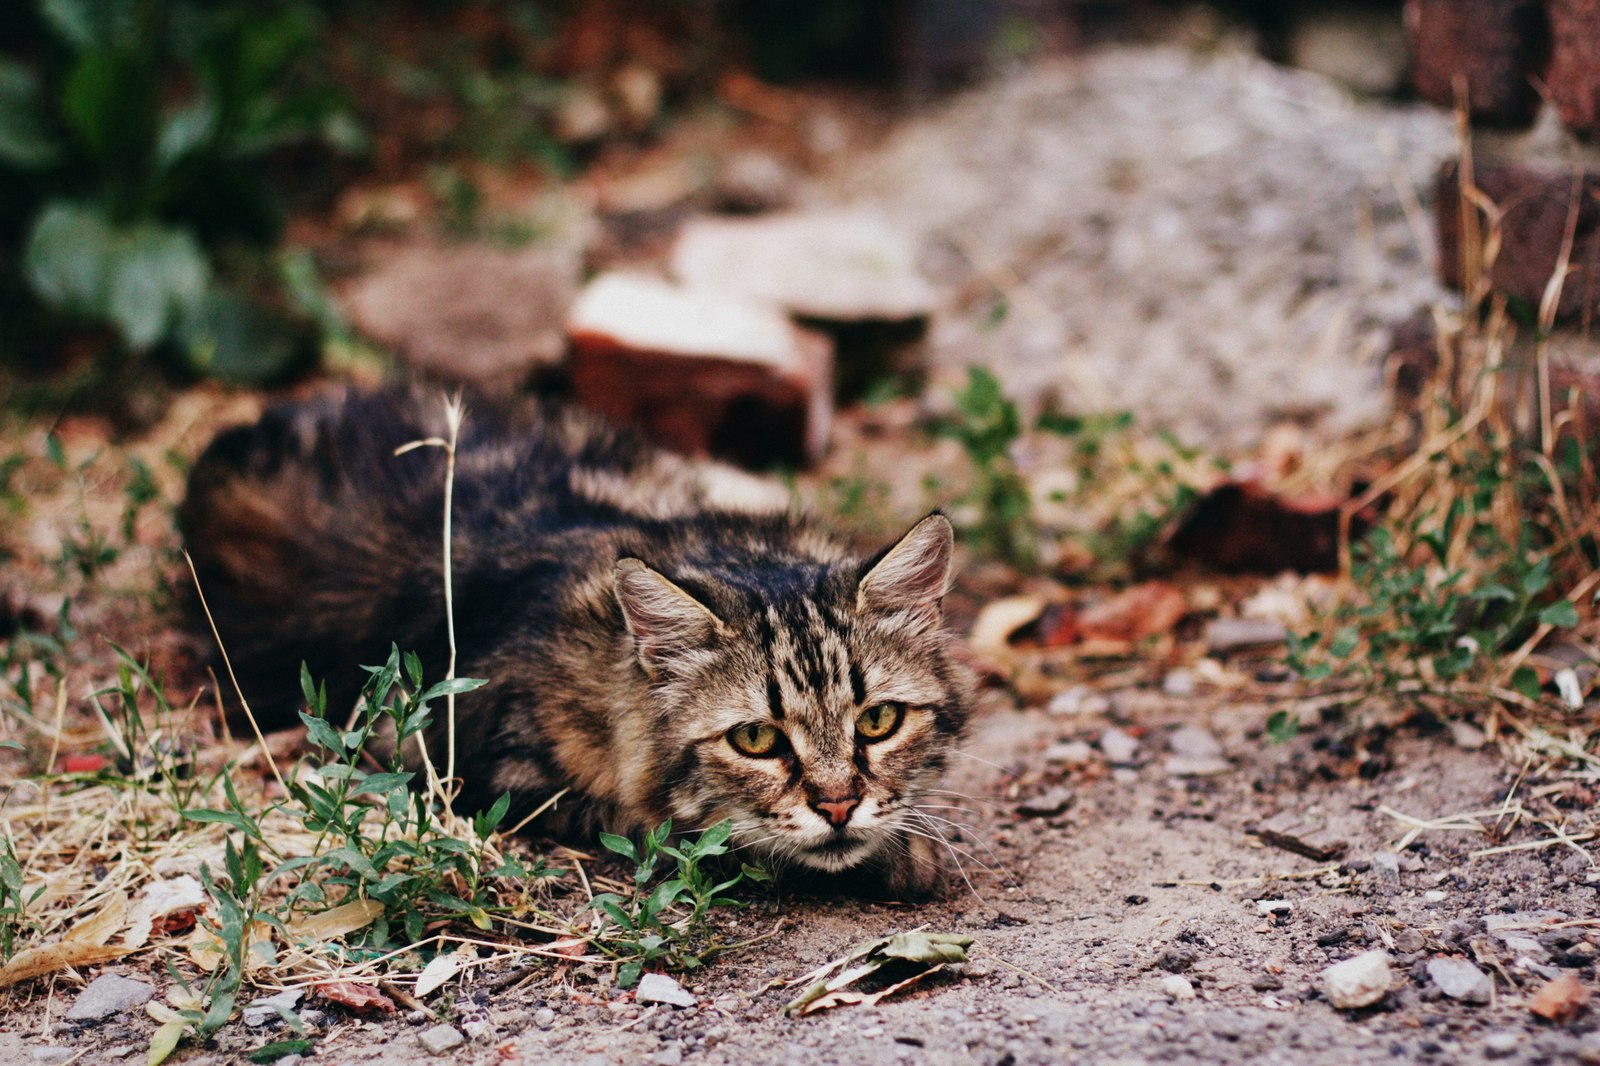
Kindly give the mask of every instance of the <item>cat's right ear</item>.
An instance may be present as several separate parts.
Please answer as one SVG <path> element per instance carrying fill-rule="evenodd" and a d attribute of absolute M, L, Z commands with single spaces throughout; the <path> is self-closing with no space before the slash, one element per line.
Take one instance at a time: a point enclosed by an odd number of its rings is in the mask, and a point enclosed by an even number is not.
<path fill-rule="evenodd" d="M 662 575 L 635 558 L 624 558 L 616 563 L 614 589 L 639 662 L 651 679 L 695 665 L 725 629 L 724 625 L 705 605 Z"/>

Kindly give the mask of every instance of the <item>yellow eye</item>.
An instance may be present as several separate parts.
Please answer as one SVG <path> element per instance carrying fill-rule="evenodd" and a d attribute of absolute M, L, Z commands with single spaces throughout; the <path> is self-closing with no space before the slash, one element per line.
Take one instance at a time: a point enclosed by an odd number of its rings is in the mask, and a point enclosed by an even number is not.
<path fill-rule="evenodd" d="M 750 723 L 733 728 L 726 736 L 734 748 L 744 754 L 754 757 L 764 757 L 778 754 L 783 735 L 777 727 L 767 723 Z"/>
<path fill-rule="evenodd" d="M 896 703 L 881 703 L 868 708 L 861 713 L 856 720 L 856 729 L 860 738 L 869 743 L 882 740 L 893 734 L 903 720 L 904 706 Z"/>

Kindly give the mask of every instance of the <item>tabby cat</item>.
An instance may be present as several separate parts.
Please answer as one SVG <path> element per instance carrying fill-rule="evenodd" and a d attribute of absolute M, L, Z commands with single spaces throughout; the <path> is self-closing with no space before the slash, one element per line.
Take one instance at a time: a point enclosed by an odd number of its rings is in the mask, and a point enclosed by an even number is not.
<path fill-rule="evenodd" d="M 929 515 L 893 545 L 864 560 L 811 522 L 791 515 L 765 482 L 718 465 L 689 463 L 563 408 L 515 409 L 479 401 L 469 406 L 458 445 L 453 504 L 453 583 L 460 675 L 490 679 L 485 688 L 459 697 L 456 764 L 469 810 L 509 791 L 515 807 L 527 811 L 561 789 L 571 790 L 540 824 L 558 834 L 637 833 L 668 818 L 682 831 L 733 819 L 736 841 L 780 870 L 865 876 L 874 888 L 908 896 L 933 891 L 942 877 L 933 819 L 921 813 L 968 715 L 972 683 L 941 627 L 941 600 L 951 583 L 952 529 L 943 515 Z M 357 665 L 383 660 L 392 642 L 419 652 L 431 676 L 441 676 L 447 656 L 441 547 L 445 455 L 440 447 L 395 451 L 410 441 L 446 435 L 442 404 L 416 391 L 386 390 L 288 404 L 218 436 L 195 464 L 179 521 L 206 596 L 254 713 L 267 725 L 295 723 L 300 663 L 327 681 L 331 706 L 350 706 L 365 676 Z"/>

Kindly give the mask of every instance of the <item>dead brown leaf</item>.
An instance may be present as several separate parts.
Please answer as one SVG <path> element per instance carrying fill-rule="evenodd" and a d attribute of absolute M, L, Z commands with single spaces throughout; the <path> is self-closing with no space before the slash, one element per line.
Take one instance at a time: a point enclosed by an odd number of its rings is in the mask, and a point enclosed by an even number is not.
<path fill-rule="evenodd" d="M 358 1013 L 380 1012 L 385 1013 L 395 1013 L 397 1009 L 393 1001 L 375 986 L 351 981 L 337 981 L 317 986 L 317 992 L 321 997 Z"/>
<path fill-rule="evenodd" d="M 1107 600 L 1085 610 L 1078 616 L 1078 628 L 1086 640 L 1109 640 L 1133 643 L 1170 631 L 1189 609 L 1185 594 L 1174 586 L 1164 582 L 1152 581 L 1129 588 Z"/>

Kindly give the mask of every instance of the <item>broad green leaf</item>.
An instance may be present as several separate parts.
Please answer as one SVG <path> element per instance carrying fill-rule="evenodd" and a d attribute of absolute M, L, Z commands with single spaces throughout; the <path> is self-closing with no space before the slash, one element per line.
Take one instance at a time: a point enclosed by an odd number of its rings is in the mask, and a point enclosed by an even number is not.
<path fill-rule="evenodd" d="M 224 288 L 213 288 L 187 306 L 187 312 L 177 324 L 178 339 L 190 366 L 201 374 L 241 384 L 267 384 L 288 374 L 310 351 L 309 336 L 305 328 L 246 295 Z"/>
<path fill-rule="evenodd" d="M 137 167 L 151 149 L 156 137 L 160 106 L 156 77 L 146 58 L 126 49 L 93 52 L 83 55 L 69 73 L 62 91 L 62 106 L 67 122 L 78 140 L 93 158 L 118 169 Z"/>
<path fill-rule="evenodd" d="M 37 0 L 39 15 L 62 40 L 76 50 L 83 51 L 110 46 L 126 39 L 134 31 L 138 0 Z"/>
<path fill-rule="evenodd" d="M 312 1041 L 305 1039 L 291 1039 L 268 1044 L 249 1053 L 247 1058 L 256 1063 L 271 1063 L 281 1058 L 291 1055 L 304 1055 L 312 1049 Z"/>
<path fill-rule="evenodd" d="M 643 963 L 637 960 L 622 963 L 618 970 L 618 985 L 622 988 L 631 988 L 637 985 L 643 973 Z"/>
<path fill-rule="evenodd" d="M 191 234 L 150 222 L 115 226 L 97 206 L 57 202 L 46 208 L 35 225 L 25 252 L 24 267 L 31 288 L 46 302 L 70 314 L 113 323 L 131 347 L 144 350 L 164 338 L 174 319 L 203 296 L 209 282 L 209 265 Z"/>
<path fill-rule="evenodd" d="M 627 837 L 609 833 L 601 832 L 598 837 L 602 845 L 609 850 L 633 861 L 639 860 L 637 850 L 633 842 Z"/>
<path fill-rule="evenodd" d="M 473 691 L 484 686 L 488 683 L 487 679 L 457 677 L 439 682 L 428 689 L 422 696 L 419 702 L 425 703 L 452 693 L 459 694 Z"/>
<path fill-rule="evenodd" d="M 1514 673 L 1509 684 L 1512 690 L 1531 700 L 1538 700 L 1541 695 L 1541 685 L 1537 671 L 1528 666 L 1521 666 Z"/>
<path fill-rule="evenodd" d="M 895 935 L 880 950 L 887 957 L 929 964 L 966 962 L 967 951 L 974 939 L 971 935 L 939 933 L 922 931 Z"/>
<path fill-rule="evenodd" d="M 1570 600 L 1563 599 L 1551 604 L 1540 612 L 1538 619 L 1541 624 L 1559 628 L 1570 628 L 1578 624 L 1579 618 L 1576 608 Z"/>
<path fill-rule="evenodd" d="M 41 111 L 37 83 L 31 71 L 22 64 L 9 60 L 0 60 L 0 163 L 26 170 L 42 169 L 55 163 L 60 149 L 51 136 Z"/>

